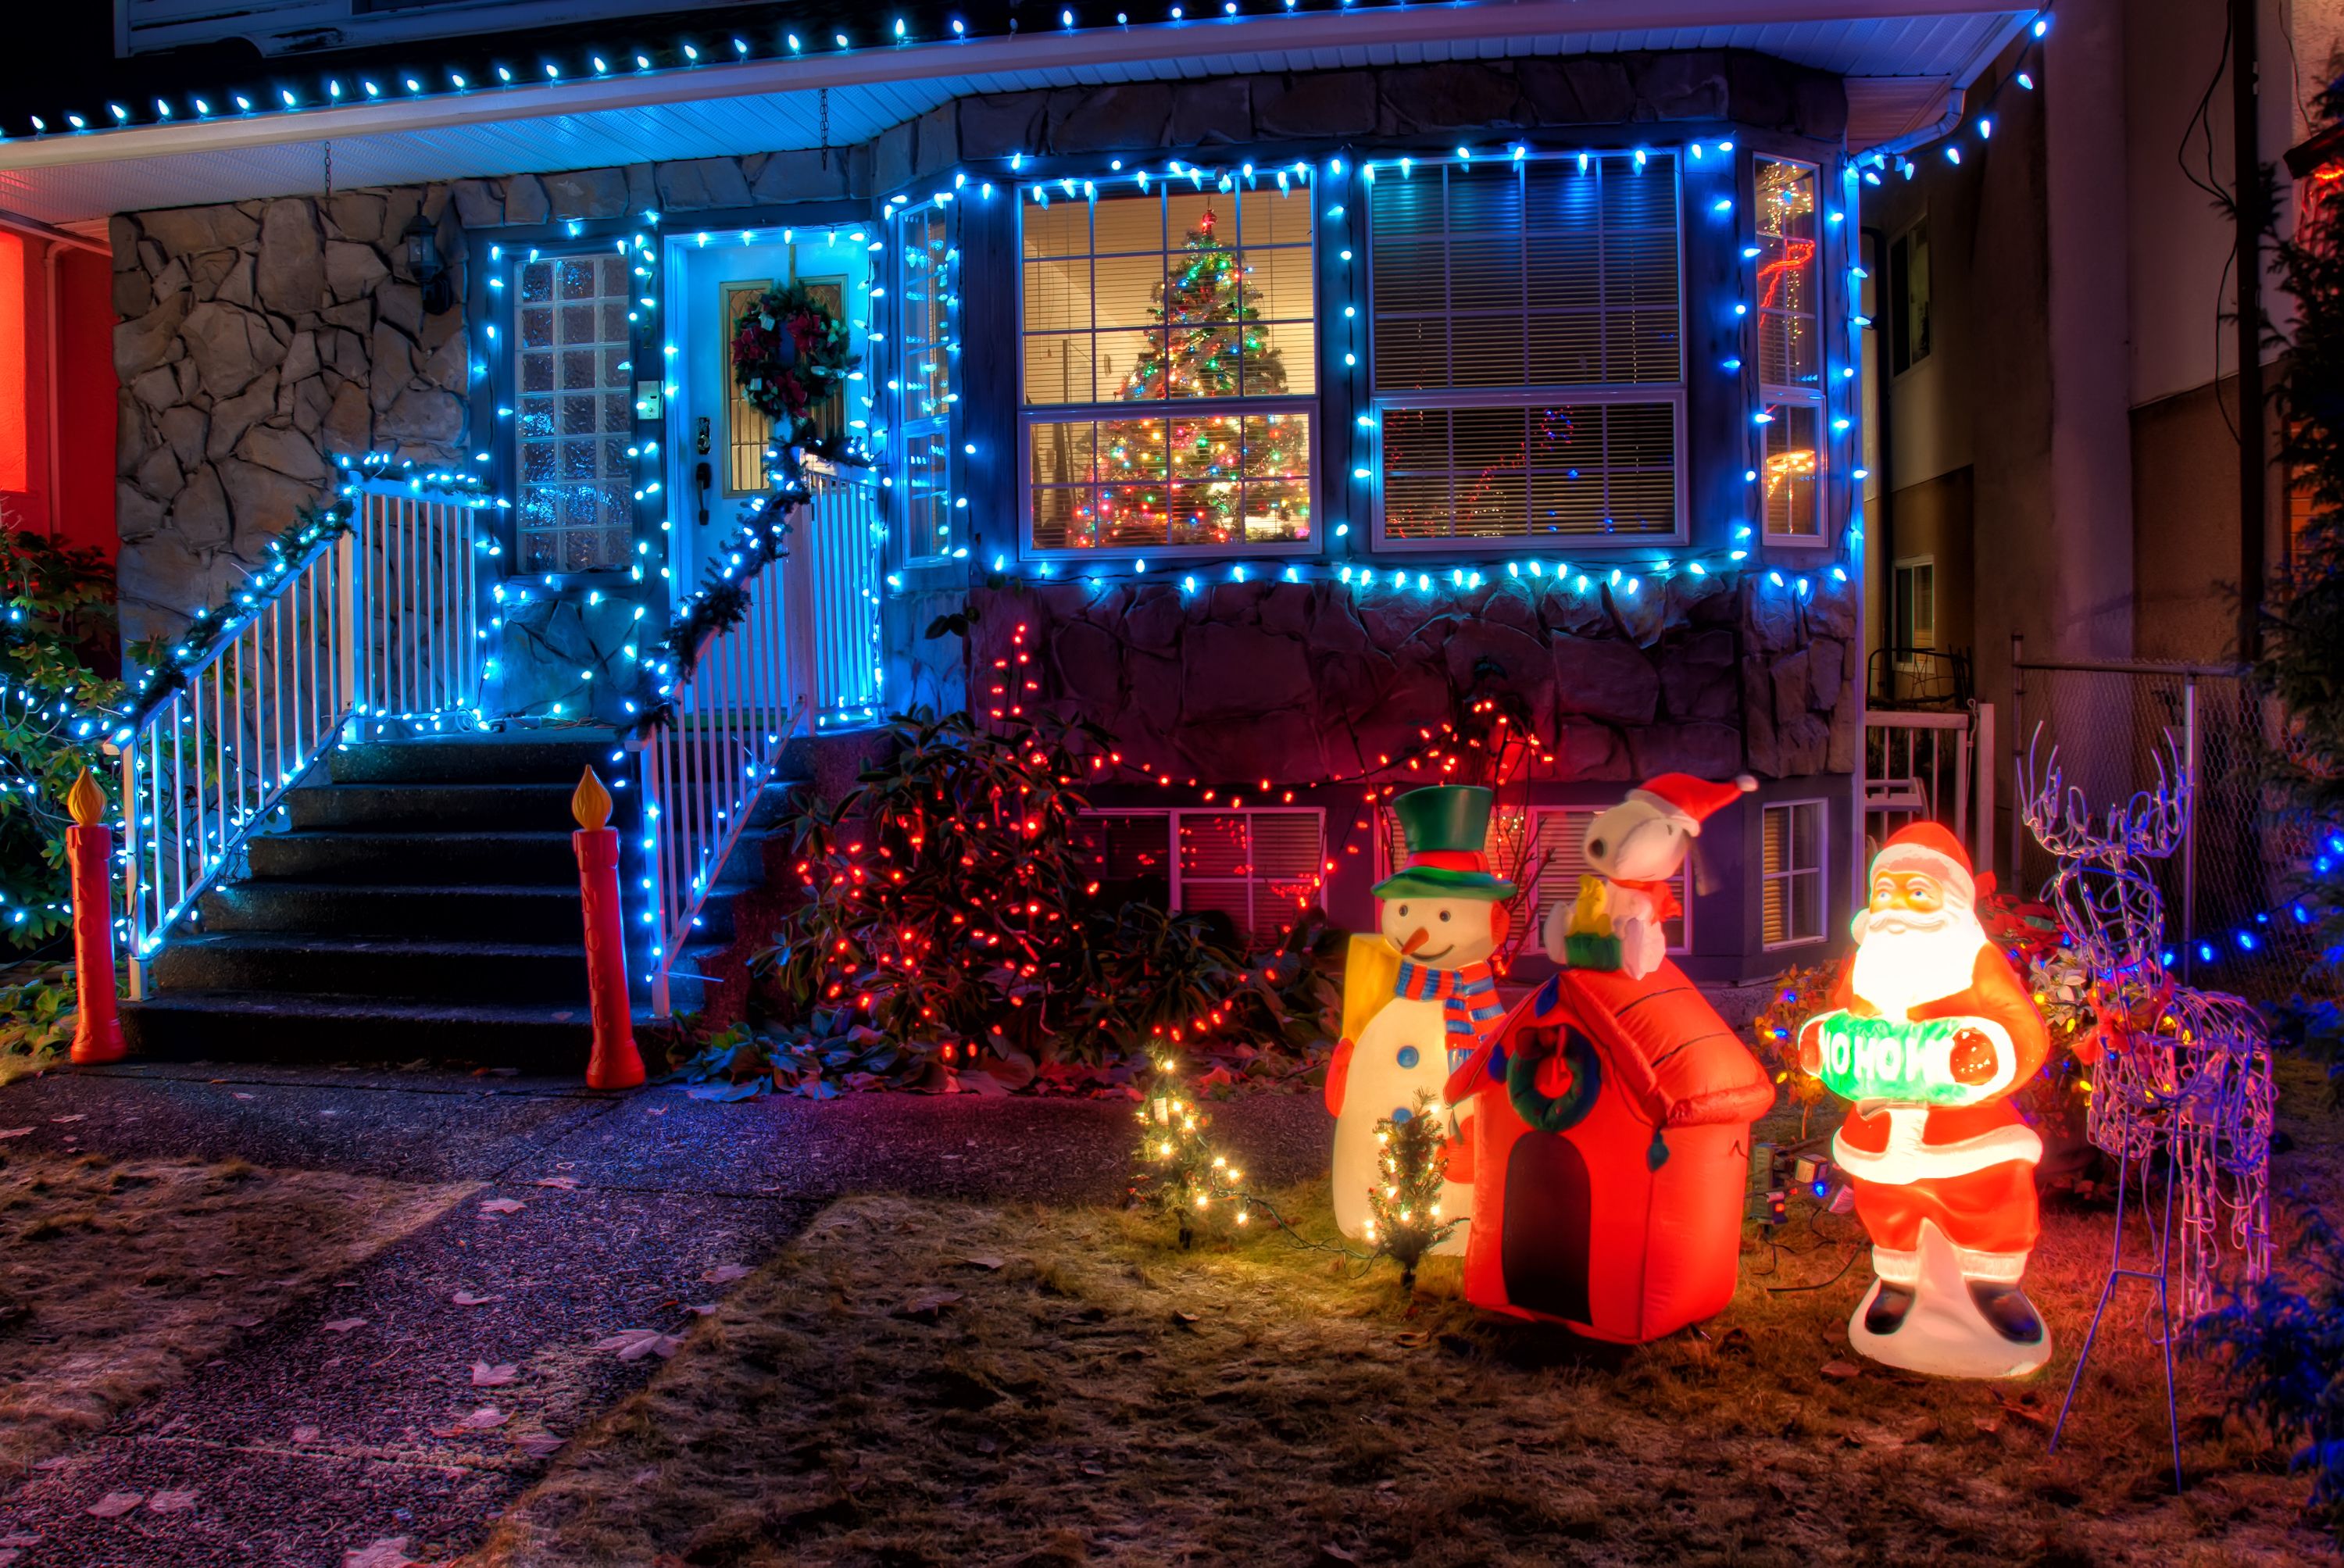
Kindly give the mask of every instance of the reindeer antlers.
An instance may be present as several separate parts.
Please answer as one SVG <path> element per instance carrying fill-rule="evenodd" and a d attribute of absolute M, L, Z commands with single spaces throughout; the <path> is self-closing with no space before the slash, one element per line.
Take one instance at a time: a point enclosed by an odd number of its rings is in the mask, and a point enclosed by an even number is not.
<path fill-rule="evenodd" d="M 2063 860 L 2096 860 L 2116 868 L 2130 858 L 2160 858 L 2171 854 L 2184 840 L 2195 783 L 2170 732 L 2164 732 L 2164 746 L 2154 755 L 2157 777 L 2154 789 L 2135 792 L 2121 808 L 2111 809 L 2102 828 L 2080 786 L 2066 785 L 2055 744 L 2039 790 L 2036 783 L 2035 757 L 2043 727 L 2037 723 L 2019 777 L 2023 820 L 2045 849 Z"/>

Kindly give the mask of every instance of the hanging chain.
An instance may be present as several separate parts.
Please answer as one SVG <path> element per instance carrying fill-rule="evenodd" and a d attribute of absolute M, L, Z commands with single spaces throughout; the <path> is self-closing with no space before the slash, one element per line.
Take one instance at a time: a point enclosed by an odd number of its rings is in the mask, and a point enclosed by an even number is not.
<path fill-rule="evenodd" d="M 324 164 L 324 195 L 329 198 L 333 194 L 333 167 L 331 142 L 328 137 L 321 141 Z"/>
<path fill-rule="evenodd" d="M 827 86 L 818 89 L 818 98 L 820 126 L 821 167 L 826 170 L 829 167 L 830 137 Z"/>

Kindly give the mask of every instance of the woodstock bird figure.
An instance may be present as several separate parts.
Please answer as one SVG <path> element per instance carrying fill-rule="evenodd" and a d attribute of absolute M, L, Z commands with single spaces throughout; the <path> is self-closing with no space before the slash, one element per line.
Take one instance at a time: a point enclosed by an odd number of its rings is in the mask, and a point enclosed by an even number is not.
<path fill-rule="evenodd" d="M 1369 1190 L 1380 1178 L 1376 1123 L 1409 1120 L 1420 1090 L 1439 1098 L 1450 1073 L 1503 1019 L 1490 958 L 1508 937 L 1514 885 L 1490 874 L 1483 850 L 1493 801 L 1490 791 L 1474 786 L 1437 786 L 1410 792 L 1393 803 L 1409 852 L 1406 866 L 1371 890 L 1379 902 L 1379 933 L 1353 936 L 1345 986 L 1344 1030 L 1327 1079 L 1327 1105 L 1336 1118 L 1332 1196 L 1338 1228 L 1355 1239 L 1370 1239 Z M 1440 1214 L 1443 1219 L 1470 1220 L 1473 1190 L 1465 1125 L 1452 1120 Z M 1434 1251 L 1453 1254 L 1464 1250 L 1467 1227 L 1460 1224 Z"/>
<path fill-rule="evenodd" d="M 1557 961 L 1576 967 L 1617 968 L 1638 980 L 1653 972 L 1666 956 L 1665 924 L 1682 913 L 1672 885 L 1706 817 L 1757 786 L 1748 774 L 1723 784 L 1677 772 L 1654 776 L 1591 820 L 1581 844 L 1585 860 L 1602 879 L 1600 894 L 1583 883 L 1577 901 L 1555 903 L 1541 934 L 1542 946 Z"/>

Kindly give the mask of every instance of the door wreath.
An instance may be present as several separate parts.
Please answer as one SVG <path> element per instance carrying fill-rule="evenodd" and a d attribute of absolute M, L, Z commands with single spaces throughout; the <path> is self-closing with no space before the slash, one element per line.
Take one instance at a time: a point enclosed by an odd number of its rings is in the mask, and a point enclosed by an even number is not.
<path fill-rule="evenodd" d="M 732 352 L 734 379 L 750 402 L 773 420 L 774 444 L 819 451 L 842 444 L 843 432 L 820 430 L 813 419 L 813 411 L 848 379 L 861 360 L 849 348 L 848 327 L 805 284 L 794 282 L 756 295 L 736 319 Z"/>

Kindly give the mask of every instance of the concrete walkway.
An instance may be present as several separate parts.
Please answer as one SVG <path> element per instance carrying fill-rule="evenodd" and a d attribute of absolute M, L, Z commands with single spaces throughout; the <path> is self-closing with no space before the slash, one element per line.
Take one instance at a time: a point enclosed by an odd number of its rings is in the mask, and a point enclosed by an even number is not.
<path fill-rule="evenodd" d="M 626 1361 L 593 1345 L 628 1328 L 680 1332 L 738 1276 L 783 1245 L 827 1199 L 873 1190 L 1005 1201 L 1112 1202 L 1124 1189 L 1132 1128 L 1128 1102 L 896 1095 L 711 1105 L 668 1087 L 603 1098 L 562 1082 L 396 1072 L 195 1066 L 61 1072 L 0 1089 L 0 1122 L 38 1128 L 11 1149 L 122 1157 L 239 1158 L 261 1166 L 349 1171 L 399 1180 L 483 1184 L 439 1219 L 246 1332 L 227 1354 L 56 1460 L 0 1501 L 0 1561 L 16 1568 L 96 1564 L 338 1567 L 346 1552 L 404 1536 L 414 1557 L 436 1561 L 478 1543 L 497 1512 L 545 1467 L 552 1445 L 651 1374 L 655 1357 Z M 1329 1128 L 1316 1097 L 1261 1097 L 1217 1108 L 1216 1133 L 1262 1186 L 1324 1169 Z M 86 1511 L 108 1493 L 195 1489 L 193 1510 L 96 1519 Z M 510 1382 L 473 1387 L 473 1363 L 515 1368 Z M 457 1423 L 487 1404 L 505 1418 L 492 1429 L 465 1430 Z"/>

